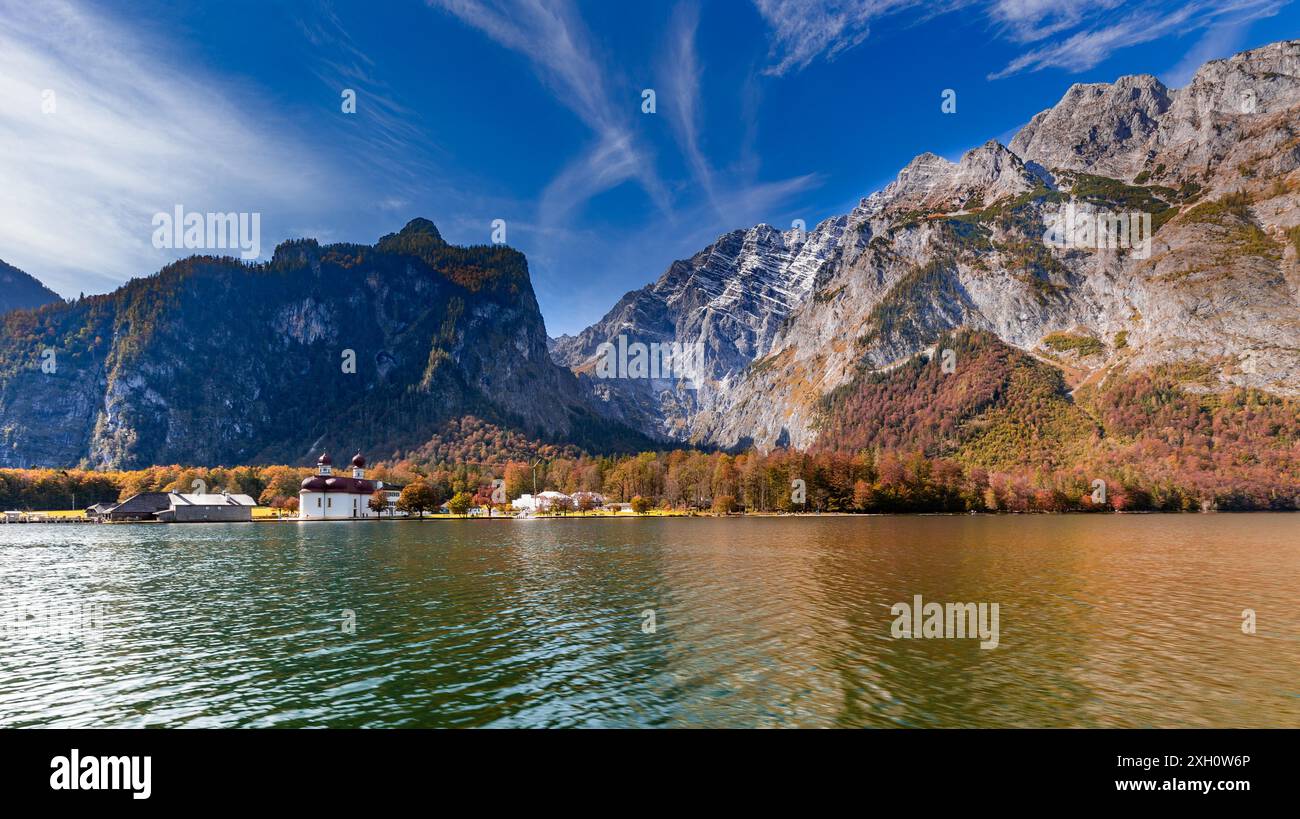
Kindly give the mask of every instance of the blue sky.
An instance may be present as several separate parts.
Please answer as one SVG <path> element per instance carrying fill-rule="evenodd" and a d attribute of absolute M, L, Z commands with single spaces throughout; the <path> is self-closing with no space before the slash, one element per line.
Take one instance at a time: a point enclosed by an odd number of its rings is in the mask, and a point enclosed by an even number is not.
<path fill-rule="evenodd" d="M 624 292 L 644 285 L 727 230 L 765 222 L 785 228 L 799 217 L 811 226 L 883 186 L 916 154 L 929 150 L 952 158 L 992 137 L 1003 141 L 1074 82 L 1109 81 L 1122 74 L 1151 73 L 1178 87 L 1201 62 L 1300 33 L 1300 10 L 1282 0 L 1135 3 L 1116 0 L 703 0 L 629 2 L 562 0 L 460 0 L 268 3 L 252 0 L 205 3 L 0 0 L 0 256 L 66 295 L 109 291 L 131 277 L 150 274 L 181 252 L 152 247 L 152 214 L 183 204 L 188 210 L 261 212 L 263 256 L 285 237 L 371 242 L 417 215 L 432 219 L 452 243 L 487 243 L 493 220 L 505 219 L 508 243 L 525 251 L 550 333 L 575 332 L 600 317 Z M 358 95 L 355 115 L 341 112 L 341 93 L 350 87 Z M 655 89 L 657 113 L 642 113 L 642 89 Z M 941 113 L 943 90 L 956 90 L 957 113 Z M 56 111 L 41 109 L 45 90 L 55 92 Z"/>

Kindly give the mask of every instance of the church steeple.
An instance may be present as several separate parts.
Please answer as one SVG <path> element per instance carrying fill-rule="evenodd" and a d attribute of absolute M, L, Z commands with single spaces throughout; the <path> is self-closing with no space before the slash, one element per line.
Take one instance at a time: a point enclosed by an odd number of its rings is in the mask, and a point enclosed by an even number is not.
<path fill-rule="evenodd" d="M 323 453 L 318 460 L 318 476 L 328 476 L 332 475 L 332 459 L 328 453 Z"/>
<path fill-rule="evenodd" d="M 359 453 L 357 453 L 352 460 L 353 473 L 353 477 L 357 479 L 364 479 L 366 462 L 364 457 Z"/>

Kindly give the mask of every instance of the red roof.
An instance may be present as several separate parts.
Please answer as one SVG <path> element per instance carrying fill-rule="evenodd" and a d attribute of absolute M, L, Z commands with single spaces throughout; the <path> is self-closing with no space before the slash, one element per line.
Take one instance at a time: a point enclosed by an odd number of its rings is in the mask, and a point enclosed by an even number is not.
<path fill-rule="evenodd" d="M 348 477 L 331 477 L 326 480 L 326 487 L 324 491 L 354 494 L 364 494 L 369 495 L 376 491 L 373 482 L 367 480 Z"/>
<path fill-rule="evenodd" d="M 331 477 L 313 476 L 303 480 L 300 490 L 310 492 L 321 492 L 372 495 L 377 489 L 375 483 L 369 480 L 357 479 L 349 477 Z"/>

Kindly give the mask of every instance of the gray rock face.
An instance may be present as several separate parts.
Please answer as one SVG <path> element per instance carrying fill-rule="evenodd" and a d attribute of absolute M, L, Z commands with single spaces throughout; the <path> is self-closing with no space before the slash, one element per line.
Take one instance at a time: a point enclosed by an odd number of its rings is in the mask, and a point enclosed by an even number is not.
<path fill-rule="evenodd" d="M 1010 147 L 1018 156 L 1046 167 L 1080 171 L 1130 181 L 1145 170 L 1154 179 L 1172 175 L 1186 178 L 1201 174 L 1208 163 L 1240 141 L 1258 116 L 1290 110 L 1300 101 L 1300 40 L 1275 43 L 1202 66 L 1184 89 L 1170 90 L 1150 75 L 1123 77 L 1113 83 L 1075 84 L 1055 106 L 1037 115 L 1013 138 Z"/>
<path fill-rule="evenodd" d="M 365 448 L 376 457 L 397 457 L 428 442 L 442 423 L 468 415 L 529 436 L 566 439 L 600 450 L 606 423 L 592 412 L 577 379 L 549 359 L 544 327 L 521 254 L 507 248 L 457 248 L 444 243 L 430 224 L 418 220 L 374 245 L 318 245 L 313 239 L 284 243 L 268 264 L 248 266 L 233 259 L 191 257 L 109 293 L 33 313 L 15 312 L 0 318 L 0 467 L 73 466 L 128 468 L 171 463 L 204 465 L 308 462 L 324 447 L 338 451 Z"/>
<path fill-rule="evenodd" d="M 877 216 L 883 213 L 895 215 L 926 212 L 951 212 L 980 207 L 987 203 L 1032 190 L 1043 181 L 1027 168 L 1018 156 L 994 140 L 966 153 L 957 164 L 930 153 L 921 154 L 901 170 L 896 181 L 866 200 L 858 210 L 862 216 Z"/>
<path fill-rule="evenodd" d="M 818 400 L 865 369 L 885 369 L 929 349 L 942 331 L 962 326 L 982 329 L 1062 367 L 1075 385 L 1163 364 L 1193 364 L 1200 376 L 1188 389 L 1212 390 L 1247 385 L 1291 396 L 1300 394 L 1300 169 L 1300 42 L 1290 40 L 1206 64 L 1185 89 L 1171 90 L 1149 75 L 1071 88 L 1056 106 L 1036 116 L 1005 148 L 994 141 L 968 152 L 958 164 L 924 153 L 906 166 L 893 184 L 863 200 L 851 213 L 819 224 L 803 242 L 765 226 L 733 232 L 688 261 L 677 262 L 654 284 L 625 296 L 604 319 L 578 336 L 553 343 L 555 360 L 581 373 L 605 412 L 665 440 L 735 446 L 806 446 L 817 441 Z M 694 393 L 632 379 L 591 378 L 597 345 L 620 335 L 703 344 L 709 381 Z M 1048 242 L 1048 232 L 1065 213 L 1091 226 L 1110 215 L 1146 215 L 1155 231 L 1148 247 L 1098 247 L 1095 241 Z"/>
<path fill-rule="evenodd" d="M 810 232 L 795 230 L 783 232 L 767 225 L 731 232 L 688 260 L 675 262 L 658 282 L 624 296 L 602 321 L 574 337 L 562 337 L 551 342 L 551 357 L 577 372 L 607 414 L 662 438 L 690 439 L 689 419 L 709 412 L 717 397 L 730 391 L 752 361 L 766 354 L 790 311 L 807 299 L 819 274 L 837 251 L 846 221 L 843 217 L 826 221 Z M 616 341 L 622 335 L 631 343 L 703 344 L 705 368 L 690 386 L 673 379 L 599 378 L 596 371 L 599 344 Z"/>
<path fill-rule="evenodd" d="M 1127 179 L 1136 174 L 1147 158 L 1161 119 L 1172 104 L 1171 92 L 1152 75 L 1122 77 L 1114 83 L 1074 84 L 1056 106 L 1037 115 L 1012 139 L 1010 149 L 1018 155 L 1047 167 L 1085 171 L 1104 176 Z"/>

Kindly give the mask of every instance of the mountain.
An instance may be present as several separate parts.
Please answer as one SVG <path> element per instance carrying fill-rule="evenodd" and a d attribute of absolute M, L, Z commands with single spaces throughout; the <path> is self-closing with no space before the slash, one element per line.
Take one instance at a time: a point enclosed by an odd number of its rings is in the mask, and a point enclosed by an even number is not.
<path fill-rule="evenodd" d="M 663 439 L 688 440 L 691 433 L 682 420 L 697 416 L 724 396 L 753 360 L 769 351 L 782 323 L 813 289 L 816 277 L 838 245 L 842 219 L 806 236 L 799 231 L 782 232 L 766 225 L 730 232 L 688 260 L 675 262 L 658 282 L 623 297 L 601 322 L 572 337 L 561 337 L 550 344 L 553 358 L 573 368 L 597 397 L 606 414 Z M 599 344 L 619 338 L 619 333 L 630 333 L 638 342 L 700 341 L 706 345 L 707 376 L 697 390 L 681 389 L 670 381 L 624 380 L 617 384 L 593 377 Z"/>
<path fill-rule="evenodd" d="M 503 246 L 458 247 L 446 244 L 431 221 L 418 219 L 372 246 L 299 240 L 281 243 L 268 263 L 248 265 L 232 258 L 190 257 L 107 295 L 0 317 L 0 466 L 71 466 L 130 468 L 156 464 L 304 463 L 322 449 L 390 458 L 437 443 L 469 416 L 477 436 L 486 423 L 507 439 L 559 440 L 608 451 L 639 444 L 644 439 L 591 413 L 575 378 L 548 358 L 547 337 L 522 254 Z"/>
<path fill-rule="evenodd" d="M 1208 63 L 1180 90 L 1145 75 L 1073 87 L 1004 145 L 991 140 L 953 161 L 925 152 L 906 165 L 891 184 L 808 231 L 760 225 L 727 233 L 650 284 L 624 296 L 602 320 L 577 335 L 548 340 L 522 255 L 506 247 L 453 247 L 423 218 L 371 245 L 285 241 L 266 264 L 194 256 L 105 295 L 0 314 L 0 466 L 135 467 L 159 463 L 303 463 L 319 450 L 364 450 L 374 458 L 489 460 L 531 452 L 613 451 L 686 443 L 730 449 L 913 450 L 983 468 L 1025 472 L 1068 465 L 1120 472 L 1136 464 L 1157 480 L 1268 496 L 1279 483 L 1300 483 L 1300 43 L 1291 40 Z M 607 377 L 606 344 L 676 344 L 703 350 L 702 365 L 692 379 Z M 1098 231 L 1120 240 L 1099 247 Z"/>
<path fill-rule="evenodd" d="M 0 314 L 17 309 L 30 309 L 61 301 L 58 295 L 29 274 L 0 260 Z"/>
<path fill-rule="evenodd" d="M 1083 397 L 1159 373 L 1171 392 L 1211 400 L 1245 388 L 1275 397 L 1287 413 L 1300 393 L 1300 265 L 1300 42 L 1288 40 L 1203 65 L 1185 89 L 1169 89 L 1149 75 L 1071 87 L 1056 105 L 1034 117 L 1006 146 L 990 141 L 953 162 L 925 153 L 904 167 L 894 182 L 803 236 L 764 225 L 728 234 L 689 260 L 674 263 L 655 284 L 626 295 L 602 320 L 578 335 L 554 340 L 551 355 L 578 374 L 605 416 L 625 421 L 660 439 L 739 448 L 784 446 L 835 448 L 878 440 L 844 415 L 846 407 L 889 409 L 918 406 L 910 397 L 885 404 L 867 394 L 876 375 L 940 359 L 939 341 L 958 329 L 980 332 L 986 343 L 1029 357 L 1059 372 L 1063 387 L 1053 394 L 1084 434 L 1117 446 L 1103 420 L 1112 407 L 1088 406 Z M 652 381 L 595 377 L 598 345 L 618 337 L 703 344 L 706 378 L 694 391 Z M 1151 242 L 1101 248 L 1086 232 L 1062 232 L 1061 225 L 1107 226 L 1119 215 Z M 912 444 L 943 452 L 961 451 L 982 413 L 954 411 L 952 436 L 911 438 Z M 957 353 L 954 376 L 986 362 Z M 1014 462 L 1015 448 L 995 447 Z"/>

